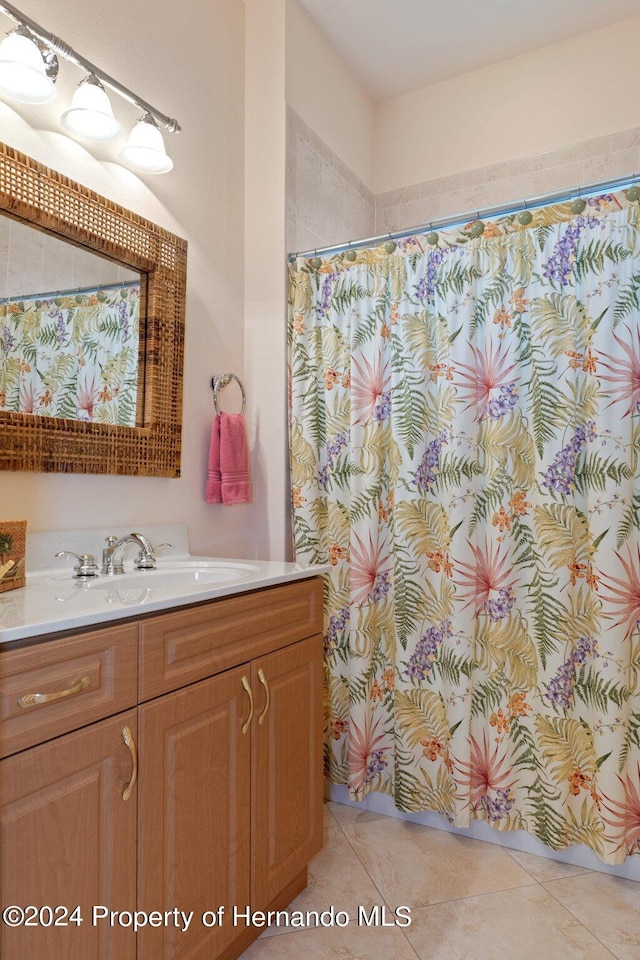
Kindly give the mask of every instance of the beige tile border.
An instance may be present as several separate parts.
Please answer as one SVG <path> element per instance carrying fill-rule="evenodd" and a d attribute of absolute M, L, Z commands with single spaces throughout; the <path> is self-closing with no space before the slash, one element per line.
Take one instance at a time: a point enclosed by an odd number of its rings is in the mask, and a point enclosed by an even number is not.
<path fill-rule="evenodd" d="M 569 190 L 600 181 L 640 174 L 640 127 L 570 145 L 540 154 L 502 162 L 375 195 L 293 110 L 287 107 L 287 213 L 289 249 L 307 249 L 419 226 L 441 218 L 534 198 L 558 191 Z M 351 196 L 361 198 L 366 226 L 361 236 L 337 236 L 344 224 L 333 216 L 320 216 L 310 221 L 309 198 L 298 195 L 296 152 L 299 139 L 304 140 L 323 162 L 343 180 Z"/>
<path fill-rule="evenodd" d="M 640 127 L 585 141 L 537 155 L 499 163 L 380 194 L 376 198 L 376 233 L 407 229 L 430 220 L 466 212 L 478 208 L 495 206 L 527 199 L 562 190 L 567 190 L 603 180 L 640 174 Z"/>
<path fill-rule="evenodd" d="M 287 135 L 295 140 L 297 135 L 308 141 L 315 151 L 333 168 L 365 199 L 372 205 L 375 201 L 375 195 L 339 157 L 319 137 L 292 108 L 287 106 Z"/>

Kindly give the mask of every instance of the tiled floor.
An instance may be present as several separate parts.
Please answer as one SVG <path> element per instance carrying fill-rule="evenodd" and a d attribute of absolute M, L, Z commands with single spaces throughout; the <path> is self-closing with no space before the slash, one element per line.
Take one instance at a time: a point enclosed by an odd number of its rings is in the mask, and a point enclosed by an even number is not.
<path fill-rule="evenodd" d="M 329 910 L 330 906 L 349 915 L 348 925 L 297 929 L 270 928 L 243 955 L 243 960 L 509 960 L 638 960 L 640 956 L 640 884 L 493 845 L 366 812 L 333 802 L 325 805 L 325 847 L 310 867 L 308 888 L 289 906 L 289 911 Z M 364 908 L 360 917 L 370 916 L 373 905 L 385 906 L 387 924 L 393 919 L 393 910 L 402 904 L 411 908 L 411 926 L 368 926 L 358 923 L 358 907 Z"/>

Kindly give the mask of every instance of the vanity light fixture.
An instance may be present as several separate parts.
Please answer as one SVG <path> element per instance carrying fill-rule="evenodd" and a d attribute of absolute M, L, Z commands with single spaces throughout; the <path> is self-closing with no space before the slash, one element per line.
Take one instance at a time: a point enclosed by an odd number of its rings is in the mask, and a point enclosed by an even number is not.
<path fill-rule="evenodd" d="M 110 101 L 103 85 L 94 74 L 89 74 L 77 87 L 72 100 L 70 109 L 64 112 L 61 117 L 61 123 L 66 130 L 73 135 L 96 141 L 110 141 L 118 139 L 122 134 L 122 126 L 114 117 Z"/>
<path fill-rule="evenodd" d="M 19 102 L 34 104 L 45 103 L 54 99 L 56 91 L 53 79 L 47 74 L 47 66 L 37 40 L 24 24 L 19 24 L 16 28 L 6 35 L 0 44 L 0 93 Z"/>
<path fill-rule="evenodd" d="M 56 91 L 54 83 L 58 70 L 58 55 L 70 61 L 85 72 L 86 76 L 77 87 L 70 106 L 61 116 L 62 127 L 73 136 L 104 142 L 119 139 L 123 129 L 114 115 L 105 86 L 141 110 L 143 115 L 133 128 L 127 144 L 120 152 L 121 161 L 136 170 L 149 173 L 165 173 L 172 169 L 173 163 L 167 154 L 159 124 L 171 132 L 180 132 L 179 122 L 162 113 L 75 51 L 61 39 L 45 30 L 11 4 L 0 0 L 0 11 L 19 24 L 0 44 L 0 95 L 23 103 L 46 103 L 53 99 Z"/>
<path fill-rule="evenodd" d="M 167 155 L 162 134 L 156 122 L 150 113 L 145 113 L 137 122 L 131 131 L 127 143 L 120 151 L 119 156 L 125 164 L 135 170 L 155 174 L 165 173 L 171 170 L 174 162 Z"/>

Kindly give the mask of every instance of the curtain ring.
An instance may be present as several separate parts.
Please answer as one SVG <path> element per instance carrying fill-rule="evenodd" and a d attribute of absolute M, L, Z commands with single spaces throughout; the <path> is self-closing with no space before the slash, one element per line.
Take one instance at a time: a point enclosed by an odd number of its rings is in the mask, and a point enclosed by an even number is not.
<path fill-rule="evenodd" d="M 234 379 L 239 386 L 241 392 L 242 404 L 240 413 L 243 414 L 246 406 L 246 397 L 243 385 L 238 377 L 233 372 L 212 377 L 210 382 L 213 394 L 214 407 L 217 415 L 221 415 L 218 402 L 218 397 L 219 391 L 228 385 Z"/>

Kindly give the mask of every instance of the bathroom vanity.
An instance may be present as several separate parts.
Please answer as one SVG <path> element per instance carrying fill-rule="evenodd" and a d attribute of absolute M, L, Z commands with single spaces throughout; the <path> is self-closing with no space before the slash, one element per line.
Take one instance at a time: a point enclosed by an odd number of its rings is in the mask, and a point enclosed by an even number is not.
<path fill-rule="evenodd" d="M 0 644 L 0 899 L 3 907 L 19 906 L 0 927 L 0 955 L 15 960 L 38 957 L 52 960 L 232 960 L 263 930 L 248 919 L 248 911 L 282 909 L 305 887 L 308 862 L 322 846 L 322 581 L 317 572 L 283 564 L 290 571 L 280 576 L 252 574 L 234 589 L 233 582 L 172 600 L 166 588 L 145 587 L 153 596 L 132 607 L 95 596 L 87 602 L 93 612 L 65 613 L 65 629 L 20 626 L 0 633 L 0 638 L 28 634 Z M 107 606 L 101 623 L 93 606 Z M 90 616 L 92 624 L 69 626 Z"/>

